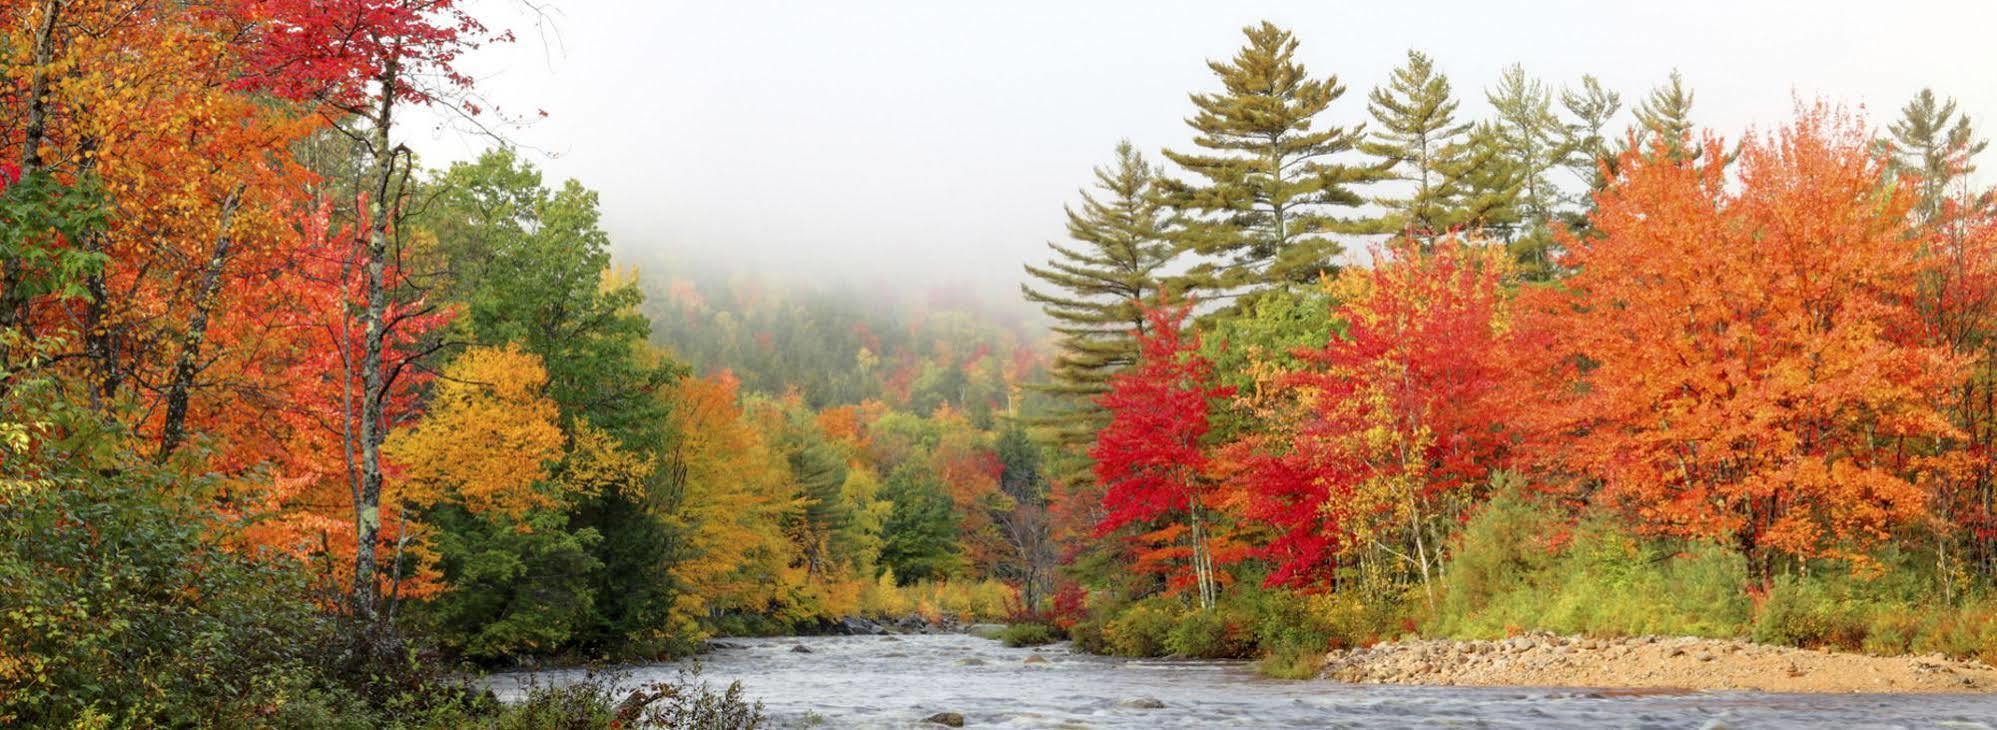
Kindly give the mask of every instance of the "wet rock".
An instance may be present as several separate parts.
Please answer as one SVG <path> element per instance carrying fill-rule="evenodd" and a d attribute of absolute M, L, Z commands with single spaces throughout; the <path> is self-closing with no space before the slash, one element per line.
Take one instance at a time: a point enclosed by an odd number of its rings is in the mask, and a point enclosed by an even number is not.
<path fill-rule="evenodd" d="M 892 635 L 885 635 L 880 638 L 881 641 L 888 642 L 898 642 L 902 640 Z"/>
<path fill-rule="evenodd" d="M 988 663 L 982 659 L 972 657 L 959 660 L 957 663 L 962 666 L 982 666 Z"/>
<path fill-rule="evenodd" d="M 886 633 L 887 629 L 874 621 L 860 617 L 847 617 L 839 621 L 834 627 L 835 633 L 846 635 L 877 635 Z"/>
<path fill-rule="evenodd" d="M 1045 664 L 1049 662 L 1045 657 L 1037 655 L 1030 655 L 1023 660 L 1023 664 Z"/>
<path fill-rule="evenodd" d="M 960 713 L 950 712 L 940 712 L 924 718 L 924 722 L 932 724 L 950 727 L 963 727 L 965 723 L 964 717 Z"/>
<path fill-rule="evenodd" d="M 1117 707 L 1127 709 L 1162 709 L 1166 707 L 1165 703 L 1155 698 L 1145 697 L 1139 697 L 1122 700 L 1117 703 Z"/>
<path fill-rule="evenodd" d="M 812 649 L 802 644 L 799 644 L 792 647 L 790 651 L 794 653 L 815 653 Z"/>

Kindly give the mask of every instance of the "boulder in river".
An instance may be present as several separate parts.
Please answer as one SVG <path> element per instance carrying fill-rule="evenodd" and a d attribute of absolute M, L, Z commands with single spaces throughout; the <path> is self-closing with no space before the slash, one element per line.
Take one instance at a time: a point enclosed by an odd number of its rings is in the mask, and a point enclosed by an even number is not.
<path fill-rule="evenodd" d="M 924 719 L 924 722 L 950 727 L 963 727 L 965 723 L 964 717 L 961 714 L 953 712 L 938 712 Z"/>
<path fill-rule="evenodd" d="M 1139 697 L 1122 700 L 1117 703 L 1118 708 L 1133 709 L 1162 709 L 1166 707 L 1165 703 L 1155 698 L 1145 697 Z"/>
<path fill-rule="evenodd" d="M 985 660 L 974 657 L 959 660 L 957 663 L 963 666 L 982 666 L 986 664 Z"/>
<path fill-rule="evenodd" d="M 877 635 L 887 633 L 887 629 L 874 621 L 860 617 L 848 617 L 839 621 L 834 627 L 835 632 L 844 635 Z"/>
<path fill-rule="evenodd" d="M 790 651 L 794 653 L 813 653 L 812 649 L 802 644 L 799 644 L 792 647 Z"/>
<path fill-rule="evenodd" d="M 1049 662 L 1045 657 L 1036 654 L 1026 657 L 1023 661 L 1024 664 L 1044 664 Z"/>

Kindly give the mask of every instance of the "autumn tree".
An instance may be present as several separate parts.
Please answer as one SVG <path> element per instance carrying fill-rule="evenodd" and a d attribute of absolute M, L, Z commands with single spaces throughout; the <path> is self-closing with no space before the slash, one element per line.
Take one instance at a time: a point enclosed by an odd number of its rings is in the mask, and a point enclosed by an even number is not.
<path fill-rule="evenodd" d="M 1158 174 L 1128 140 L 1118 144 L 1114 166 L 1095 169 L 1095 192 L 1083 190 L 1079 206 L 1066 208 L 1069 244 L 1048 243 L 1055 256 L 1043 265 L 1026 265 L 1027 273 L 1042 283 L 1021 285 L 1023 296 L 1055 320 L 1054 329 L 1061 339 L 1046 381 L 1032 387 L 1060 399 L 1061 410 L 1033 420 L 1048 441 L 1065 452 L 1060 474 L 1067 479 L 1087 478 L 1086 447 L 1105 418 L 1092 399 L 1106 391 L 1109 378 L 1137 360 L 1136 338 L 1145 330 L 1142 301 L 1160 291 L 1160 269 L 1174 258 L 1175 251 L 1165 234 L 1165 210 L 1156 192 Z"/>
<path fill-rule="evenodd" d="M 784 518 L 799 507 L 799 499 L 783 460 L 761 432 L 745 419 L 738 400 L 737 382 L 723 372 L 712 377 L 684 379 L 674 389 L 672 410 L 677 440 L 668 469 L 684 497 L 675 517 L 683 522 L 678 531 L 686 536 L 688 557 L 671 566 L 676 580 L 686 588 L 674 605 L 674 613 L 690 632 L 692 622 L 716 611 L 762 611 L 770 608 L 787 585 L 795 581 L 797 547 L 784 535 Z"/>
<path fill-rule="evenodd" d="M 1289 31 L 1266 22 L 1243 29 L 1249 41 L 1231 60 L 1208 62 L 1223 89 L 1190 96 L 1197 112 L 1187 120 L 1201 152 L 1166 151 L 1165 156 L 1191 174 L 1191 182 L 1165 177 L 1160 182 L 1166 201 L 1185 215 L 1173 237 L 1182 248 L 1210 258 L 1188 272 L 1187 285 L 1210 291 L 1209 298 L 1229 298 L 1312 281 L 1333 268 L 1342 247 L 1334 235 L 1363 231 L 1367 223 L 1339 216 L 1366 202 L 1353 186 L 1382 179 L 1386 173 L 1374 167 L 1339 160 L 1365 138 L 1364 124 L 1343 126 L 1331 123 L 1322 116 L 1347 90 L 1335 76 L 1314 79 L 1295 58 L 1298 42 Z"/>
<path fill-rule="evenodd" d="M 1113 379 L 1112 390 L 1098 400 L 1112 416 L 1091 451 L 1097 478 L 1104 486 L 1105 519 L 1097 526 L 1099 536 L 1133 525 L 1166 522 L 1170 533 L 1183 533 L 1183 554 L 1202 609 L 1212 609 L 1220 587 L 1209 539 L 1213 490 L 1207 434 L 1214 399 L 1228 396 L 1228 389 L 1212 385 L 1212 367 L 1200 354 L 1199 335 L 1185 331 L 1184 322 L 1190 306 L 1158 304 L 1146 311 L 1150 326 L 1142 340 L 1139 365 Z"/>
<path fill-rule="evenodd" d="M 1601 481 L 1600 499 L 1627 507 L 1636 524 L 1668 534 L 1728 541 L 1746 557 L 1753 579 L 1767 586 L 1783 557 L 1866 560 L 1865 549 L 1926 510 L 1926 468 L 1913 446 L 1954 433 L 1935 403 L 1963 377 L 1963 362 L 1906 327 L 1921 265 L 1920 242 L 1906 227 L 1913 191 L 1881 185 L 1883 170 L 1856 121 L 1819 104 L 1782 130 L 1746 141 L 1732 185 L 1718 165 L 1688 166 L 1673 160 L 1669 138 L 1653 138 L 1649 152 L 1625 154 L 1618 182 L 1603 193 L 1593 223 L 1600 236 L 1568 241 L 1578 272 L 1544 310 L 1562 337 L 1561 355 L 1581 387 L 1556 391 L 1553 400 L 1566 408 L 1558 431 L 1574 435 L 1552 459 Z M 1708 137 L 1698 154 L 1720 158 L 1721 143 Z"/>
<path fill-rule="evenodd" d="M 1303 353 L 1301 367 L 1269 377 L 1280 396 L 1266 401 L 1268 428 L 1229 446 L 1229 458 L 1242 464 L 1238 486 L 1247 493 L 1245 515 L 1275 529 L 1264 555 L 1272 562 L 1270 584 L 1312 588 L 1332 587 L 1341 567 L 1358 567 L 1361 589 L 1403 585 L 1402 576 L 1413 575 L 1432 603 L 1433 583 L 1450 529 L 1476 502 L 1492 470 L 1504 466 L 1514 440 L 1507 423 L 1514 388 L 1507 309 L 1512 265 L 1502 246 L 1450 237 L 1429 249 L 1399 238 L 1367 268 L 1350 268 L 1334 285 L 1335 315 L 1344 332 Z"/>

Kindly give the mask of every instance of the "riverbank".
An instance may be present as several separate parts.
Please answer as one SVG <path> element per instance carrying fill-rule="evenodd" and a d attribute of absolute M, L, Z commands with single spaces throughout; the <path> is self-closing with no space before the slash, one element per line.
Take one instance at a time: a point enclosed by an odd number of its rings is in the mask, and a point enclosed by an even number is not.
<path fill-rule="evenodd" d="M 1407 685 L 1573 687 L 1642 690 L 1749 690 L 1790 693 L 1968 693 L 1997 691 L 1997 668 L 1981 662 L 1949 659 L 1940 655 L 1886 657 L 1761 645 L 1744 641 L 1673 637 L 1602 639 L 1557 636 L 1543 633 L 1493 641 L 1410 640 L 1327 654 L 1321 676 L 1345 682 Z"/>

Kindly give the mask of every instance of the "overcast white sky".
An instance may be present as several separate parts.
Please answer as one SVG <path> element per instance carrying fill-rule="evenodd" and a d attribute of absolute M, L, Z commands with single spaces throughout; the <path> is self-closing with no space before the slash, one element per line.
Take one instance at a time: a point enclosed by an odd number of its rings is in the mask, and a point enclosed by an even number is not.
<path fill-rule="evenodd" d="M 493 25 L 515 30 L 519 43 L 480 50 L 466 65 L 482 78 L 482 95 L 514 112 L 545 111 L 551 116 L 510 136 L 551 156 L 536 158 L 552 178 L 574 177 L 601 192 L 607 226 L 621 251 L 668 250 L 754 268 L 825 276 L 905 279 L 911 292 L 966 285 L 1003 299 L 1020 278 L 1020 262 L 1043 257 L 1045 241 L 1062 235 L 1061 207 L 1123 136 L 1148 151 L 1188 144 L 1186 93 L 1215 87 L 1204 60 L 1232 56 L 1243 26 L 1267 18 L 1297 33 L 1302 61 L 1316 74 L 1335 73 L 1350 89 L 1327 119 L 1342 124 L 1364 119 L 1364 95 L 1415 47 L 1434 56 L 1473 115 L 1483 113 L 1482 92 L 1510 62 L 1556 84 L 1592 73 L 1625 96 L 1626 109 L 1676 66 L 1696 91 L 1698 119 L 1730 136 L 1787 119 L 1796 95 L 1864 105 L 1881 126 L 1923 85 L 1956 97 L 1985 130 L 1997 130 L 1997 3 L 1984 0 L 1816 0 L 1543 1 L 1095 2 L 680 2 L 649 0 L 548 0 L 555 31 L 545 34 L 513 10 L 516 0 L 480 0 Z M 419 132 L 414 140 L 433 165 L 474 154 L 488 142 L 445 132 Z"/>

